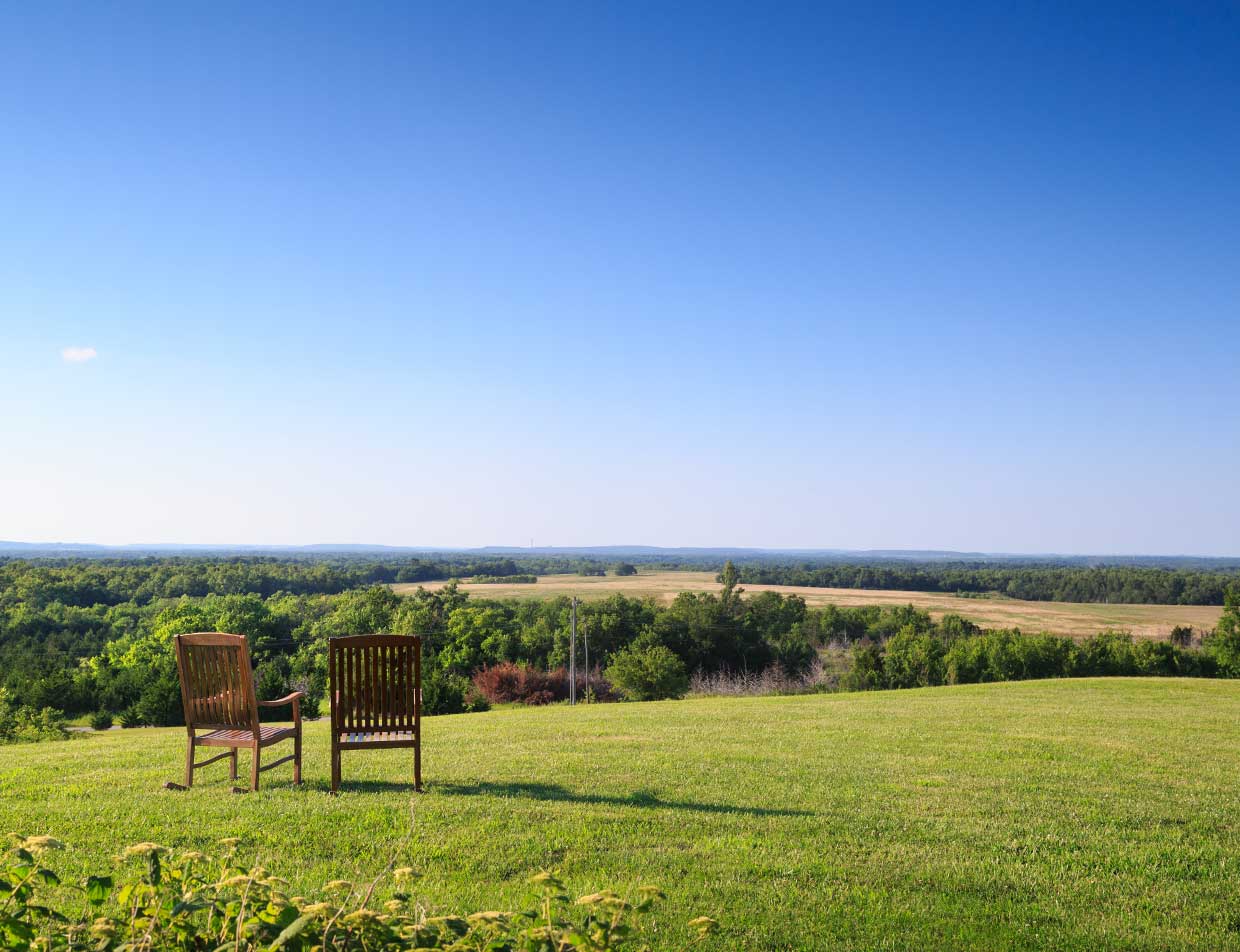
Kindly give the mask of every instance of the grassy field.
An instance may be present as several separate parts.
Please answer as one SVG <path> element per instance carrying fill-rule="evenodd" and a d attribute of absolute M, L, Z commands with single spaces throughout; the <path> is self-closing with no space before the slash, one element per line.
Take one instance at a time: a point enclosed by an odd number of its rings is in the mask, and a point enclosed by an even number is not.
<path fill-rule="evenodd" d="M 1240 949 L 1240 682 L 1113 679 L 1011 683 L 884 693 L 519 709 L 427 720 L 425 763 L 427 793 L 410 796 L 408 752 L 357 753 L 345 760 L 346 791 L 336 799 L 327 794 L 328 737 L 322 721 L 308 727 L 305 788 L 293 789 L 288 766 L 263 775 L 269 786 L 257 795 L 232 796 L 222 763 L 201 772 L 208 779 L 187 793 L 161 790 L 163 780 L 180 778 L 184 733 L 179 730 L 114 731 L 64 743 L 0 748 L 0 830 L 57 834 L 72 846 L 54 859 L 66 869 L 105 868 L 119 845 L 144 840 L 209 851 L 220 837 L 240 835 L 247 850 L 304 889 L 336 877 L 374 877 L 413 824 L 413 840 L 398 858 L 424 873 L 417 890 L 434 909 L 514 907 L 525 894 L 525 877 L 543 867 L 560 868 L 573 890 L 656 882 L 670 894 L 658 917 L 668 943 L 685 938 L 684 921 L 709 913 L 723 923 L 720 949 Z"/>
<path fill-rule="evenodd" d="M 749 592 L 769 591 L 801 595 L 812 608 L 832 603 L 842 606 L 912 604 L 931 613 L 937 619 L 947 613 L 957 613 L 985 627 L 1018 627 L 1028 632 L 1047 632 L 1082 638 L 1109 628 L 1129 629 L 1138 637 L 1165 638 L 1176 625 L 1189 625 L 1199 629 L 1213 629 L 1221 615 L 1221 607 L 1047 602 L 1033 602 L 1000 597 L 980 599 L 963 598 L 948 594 L 747 584 L 743 586 Z M 664 571 L 625 577 L 585 577 L 573 575 L 541 576 L 537 584 L 462 584 L 464 589 L 479 597 L 506 598 L 516 597 L 529 598 L 563 594 L 589 598 L 601 598 L 617 592 L 634 596 L 652 596 L 669 602 L 680 591 L 719 591 L 713 572 Z M 400 584 L 393 586 L 399 593 L 415 591 L 417 584 Z M 429 589 L 441 587 L 445 582 L 422 583 Z"/>

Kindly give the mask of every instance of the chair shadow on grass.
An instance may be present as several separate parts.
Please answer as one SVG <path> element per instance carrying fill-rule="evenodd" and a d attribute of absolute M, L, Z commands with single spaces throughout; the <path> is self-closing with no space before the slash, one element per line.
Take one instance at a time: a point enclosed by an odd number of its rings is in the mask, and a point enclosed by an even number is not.
<path fill-rule="evenodd" d="M 472 783 L 433 782 L 429 785 L 433 792 L 450 796 L 494 796 L 504 798 L 522 798 L 542 801 L 593 804 L 652 809 L 670 809 L 709 813 L 757 816 L 814 816 L 812 811 L 784 808 L 743 806 L 731 804 L 662 799 L 653 792 L 641 790 L 625 795 L 611 795 L 577 792 L 556 784 L 532 782 L 500 782 L 480 781 Z"/>

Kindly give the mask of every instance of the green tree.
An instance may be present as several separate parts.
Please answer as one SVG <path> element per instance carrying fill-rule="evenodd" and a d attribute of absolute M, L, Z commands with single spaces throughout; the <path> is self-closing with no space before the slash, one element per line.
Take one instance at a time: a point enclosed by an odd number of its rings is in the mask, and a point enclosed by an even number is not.
<path fill-rule="evenodd" d="M 1224 611 L 1212 635 L 1207 638 L 1204 645 L 1206 651 L 1216 662 L 1220 674 L 1229 677 L 1240 677 L 1240 590 L 1233 588 L 1226 594 Z"/>
<path fill-rule="evenodd" d="M 634 644 L 616 653 L 605 673 L 607 679 L 629 700 L 638 701 L 661 700 L 681 697 L 688 691 L 689 681 L 683 662 L 666 646 L 658 644 Z"/>
<path fill-rule="evenodd" d="M 923 687 L 942 684 L 945 677 L 944 656 L 945 650 L 943 641 L 930 634 L 920 633 L 909 625 L 886 643 L 883 664 L 888 687 L 897 688 Z"/>
<path fill-rule="evenodd" d="M 731 617 L 739 617 L 742 610 L 741 594 L 745 591 L 739 585 L 739 573 L 732 561 L 727 560 L 719 576 L 719 580 L 722 584 L 720 600 L 724 613 Z"/>

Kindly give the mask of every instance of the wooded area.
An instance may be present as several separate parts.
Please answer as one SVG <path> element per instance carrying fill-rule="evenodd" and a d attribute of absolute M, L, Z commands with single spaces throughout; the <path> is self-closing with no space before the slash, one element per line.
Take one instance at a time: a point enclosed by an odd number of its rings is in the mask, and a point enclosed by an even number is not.
<path fill-rule="evenodd" d="M 465 594 L 454 584 L 399 596 L 382 582 L 411 574 L 478 571 L 482 564 L 408 561 L 165 558 L 109 561 L 13 561 L 0 565 L 0 685 L 8 708 L 54 709 L 75 717 L 100 711 L 118 716 L 123 725 L 180 723 L 182 712 L 171 641 L 174 635 L 196 631 L 228 631 L 248 636 L 260 700 L 305 690 L 311 715 L 325 696 L 327 639 L 337 636 L 373 633 L 418 634 L 424 637 L 426 714 L 479 710 L 488 702 L 469 680 L 484 668 L 511 662 L 545 672 L 565 665 L 569 655 L 570 598 L 493 599 Z M 843 678 L 840 687 L 876 687 L 1090 673 L 1233 674 L 1240 671 L 1225 635 L 1236 632 L 1235 610 L 1225 611 L 1218 638 L 1201 631 L 1180 632 L 1179 643 L 1120 650 L 1113 641 L 1039 642 L 1057 661 L 947 664 L 954 643 L 988 634 L 957 614 L 937 620 L 912 607 L 811 608 L 799 596 L 768 592 L 741 594 L 740 577 L 773 570 L 727 564 L 721 593 L 683 592 L 667 603 L 615 594 L 579 607 L 579 622 L 594 666 L 631 679 L 625 696 L 656 696 L 681 690 L 692 672 L 759 672 L 773 665 L 794 675 L 814 665 L 825 645 L 849 648 L 849 663 L 883 675 Z M 1193 574 L 1131 567 L 1105 570 L 1030 568 L 1012 578 L 1032 586 L 1082 573 L 1143 583 L 1148 577 L 1171 590 Z M 921 652 L 923 675 L 895 675 L 879 661 L 893 650 Z M 486 562 L 487 575 L 519 574 L 523 561 Z M 986 643 L 1004 657 L 1029 646 L 1006 637 Z M 924 584 L 958 579 L 951 567 L 936 576 L 925 569 Z M 1094 664 L 1088 645 L 1106 646 L 1112 661 Z M 873 567 L 852 567 L 869 582 Z M 1202 578 L 1199 591 L 1219 580 Z"/>

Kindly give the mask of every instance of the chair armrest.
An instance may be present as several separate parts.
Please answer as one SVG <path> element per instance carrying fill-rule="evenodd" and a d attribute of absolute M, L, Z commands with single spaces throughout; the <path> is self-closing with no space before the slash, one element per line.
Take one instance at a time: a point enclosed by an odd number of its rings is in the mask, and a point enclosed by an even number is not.
<path fill-rule="evenodd" d="M 300 699 L 306 696 L 305 692 L 295 691 L 284 697 L 277 699 L 266 701 L 257 701 L 258 707 L 276 707 L 291 704 L 293 709 L 293 718 L 295 722 L 300 722 Z"/>

